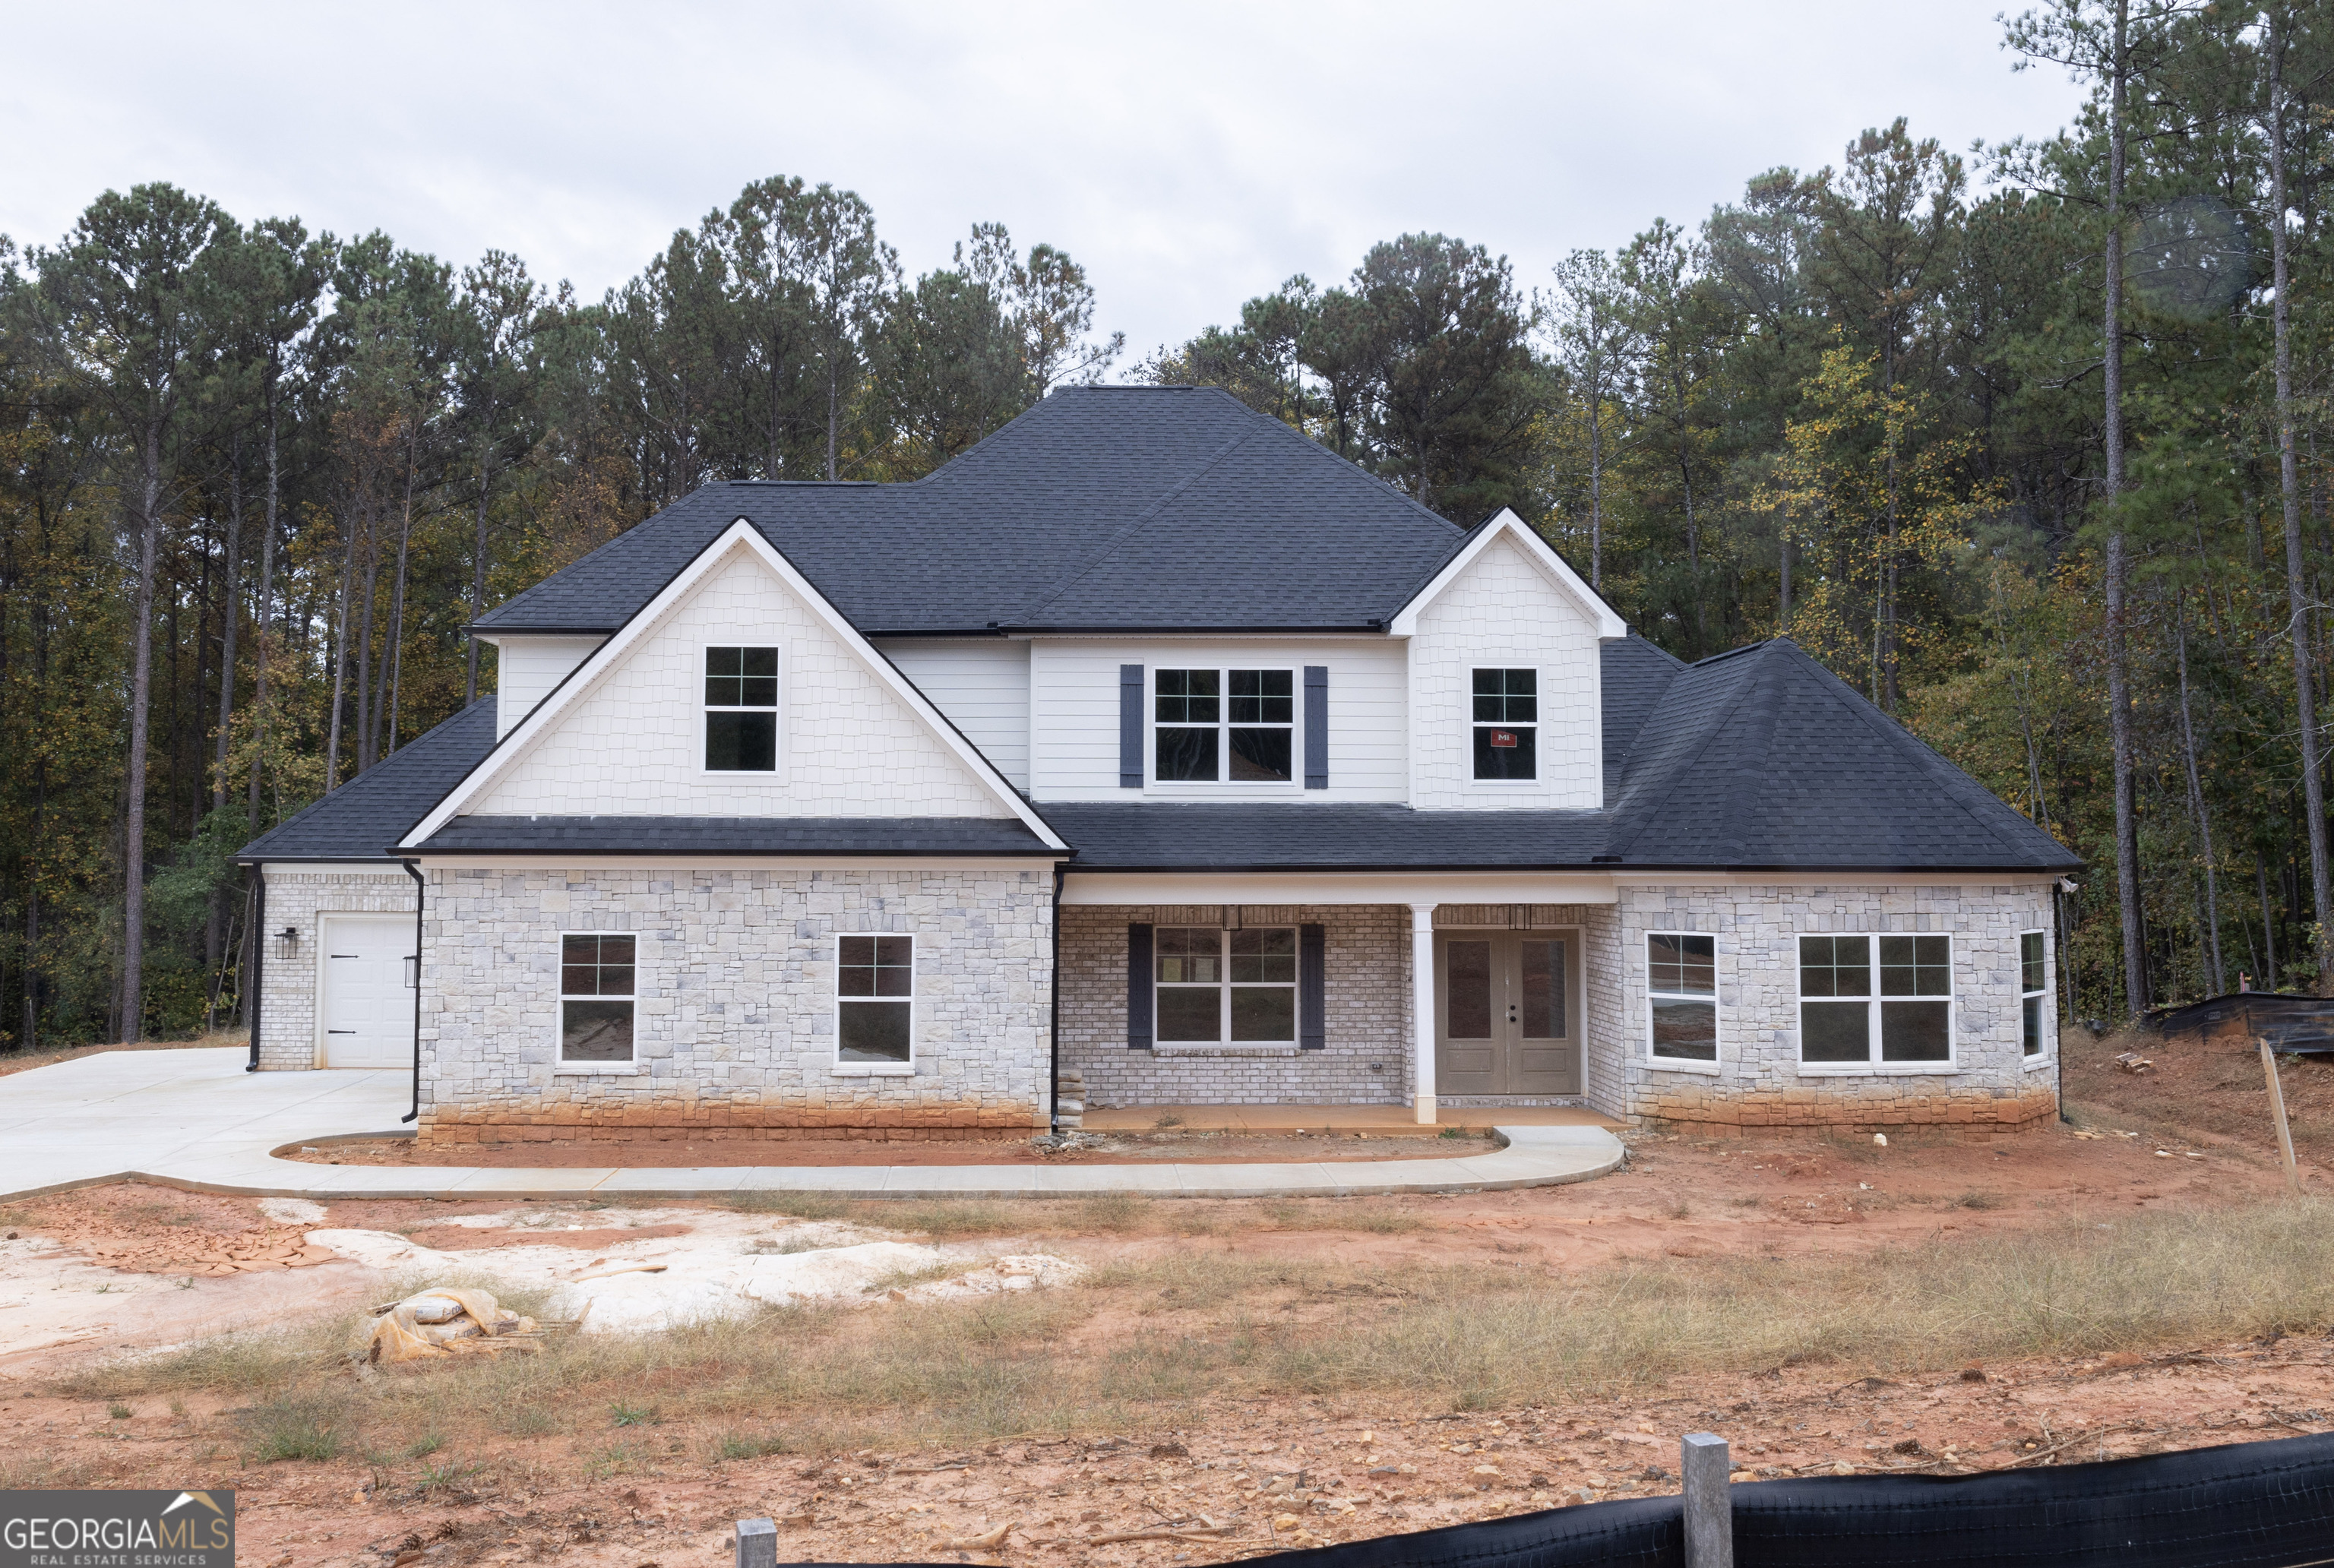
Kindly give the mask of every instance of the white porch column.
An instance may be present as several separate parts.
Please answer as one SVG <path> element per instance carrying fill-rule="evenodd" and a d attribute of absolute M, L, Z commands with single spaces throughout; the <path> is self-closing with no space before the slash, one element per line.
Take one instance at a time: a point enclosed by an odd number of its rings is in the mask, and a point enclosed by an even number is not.
<path fill-rule="evenodd" d="M 1437 1022 L 1434 975 L 1433 916 L 1436 904 L 1412 902 L 1413 1011 L 1414 1115 L 1419 1125 L 1433 1125 L 1437 1119 L 1435 1065 Z"/>

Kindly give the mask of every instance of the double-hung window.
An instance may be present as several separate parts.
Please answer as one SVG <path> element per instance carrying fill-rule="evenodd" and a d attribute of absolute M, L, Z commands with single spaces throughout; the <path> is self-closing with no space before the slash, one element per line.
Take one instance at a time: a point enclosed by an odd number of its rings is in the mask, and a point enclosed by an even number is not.
<path fill-rule="evenodd" d="M 1878 935 L 1800 936 L 1799 956 L 1802 1062 L 1812 1063 L 1934 1063 L 1952 1061 L 1952 937 L 1943 934 Z"/>
<path fill-rule="evenodd" d="M 1713 937 L 1683 933 L 1651 933 L 1647 938 L 1650 1049 L 1653 1059 L 1714 1063 L 1718 1060 Z"/>
<path fill-rule="evenodd" d="M 778 688 L 778 650 L 773 647 L 708 647 L 704 651 L 704 766 L 707 772 L 771 773 L 776 768 Z"/>
<path fill-rule="evenodd" d="M 2020 940 L 2021 1008 L 2021 1054 L 2030 1057 L 2040 1055 L 2045 1048 L 2045 1032 L 2049 1003 L 2046 957 L 2046 933 L 2039 930 L 2021 933 Z"/>
<path fill-rule="evenodd" d="M 909 1066 L 912 1062 L 913 940 L 911 935 L 841 935 L 837 946 L 837 1062 L 841 1064 Z"/>
<path fill-rule="evenodd" d="M 1288 783 L 1291 780 L 1296 699 L 1293 669 L 1160 669 L 1154 672 L 1154 778 L 1159 782 Z"/>
<path fill-rule="evenodd" d="M 1472 777 L 1478 781 L 1500 782 L 1533 781 L 1537 778 L 1538 670 L 1531 669 L 1479 669 L 1472 670 Z"/>
<path fill-rule="evenodd" d="M 1297 1037 L 1297 931 L 1293 928 L 1220 928 L 1161 927 L 1154 935 L 1154 1000 L 1157 1037 L 1162 1044 L 1295 1044 Z"/>
<path fill-rule="evenodd" d="M 568 933 L 562 936 L 560 1005 L 560 1062 L 570 1063 L 631 1063 L 632 1060 L 636 998 L 635 937 L 629 934 Z"/>

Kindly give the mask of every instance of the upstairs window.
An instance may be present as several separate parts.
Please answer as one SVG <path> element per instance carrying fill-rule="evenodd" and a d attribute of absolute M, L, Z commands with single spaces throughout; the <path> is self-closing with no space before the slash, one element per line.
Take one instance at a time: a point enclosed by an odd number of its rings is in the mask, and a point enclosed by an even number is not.
<path fill-rule="evenodd" d="M 837 1061 L 841 1063 L 904 1066 L 911 1063 L 913 991 L 913 937 L 907 935 L 847 935 L 837 938 Z"/>
<path fill-rule="evenodd" d="M 1297 1038 L 1297 931 L 1292 928 L 1263 928 L 1228 931 L 1214 928 L 1161 928 L 1154 937 L 1154 1015 L 1159 1043 L 1293 1044 Z"/>
<path fill-rule="evenodd" d="M 1154 673 L 1154 779 L 1160 782 L 1288 783 L 1292 778 L 1292 753 L 1295 716 L 1295 672 L 1290 669 L 1161 669 Z"/>
<path fill-rule="evenodd" d="M 1952 1000 L 1951 937 L 1940 934 L 1869 936 L 1858 935 L 1801 936 L 1799 939 L 1802 1062 L 1817 1063 L 1946 1063 L 1952 1059 Z"/>
<path fill-rule="evenodd" d="M 2021 933 L 2020 940 L 2021 1003 L 2021 1053 L 2029 1057 L 2041 1054 L 2044 1049 L 2046 1009 L 2049 1000 L 2046 958 L 2046 933 L 2039 930 Z"/>
<path fill-rule="evenodd" d="M 560 1061 L 575 1063 L 628 1063 L 633 1061 L 636 938 L 629 934 L 570 933 L 562 935 Z"/>
<path fill-rule="evenodd" d="M 1714 1063 L 1718 1060 L 1717 1017 L 1714 976 L 1714 937 L 1684 933 L 1652 933 L 1647 936 L 1648 988 L 1651 1022 L 1650 1050 L 1654 1060 Z"/>
<path fill-rule="evenodd" d="M 709 772 L 774 773 L 776 765 L 777 715 L 777 649 L 770 647 L 709 647 L 705 649 L 704 707 L 705 769 Z"/>
<path fill-rule="evenodd" d="M 1472 671 L 1472 740 L 1473 778 L 1478 781 L 1499 782 L 1533 781 L 1537 776 L 1537 669 L 1479 669 Z"/>

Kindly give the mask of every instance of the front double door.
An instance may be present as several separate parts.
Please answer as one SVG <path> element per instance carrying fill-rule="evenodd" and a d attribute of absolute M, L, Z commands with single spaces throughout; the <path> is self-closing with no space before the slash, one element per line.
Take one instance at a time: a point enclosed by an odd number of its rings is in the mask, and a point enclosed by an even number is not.
<path fill-rule="evenodd" d="M 1577 931 L 1452 931 L 1436 937 L 1437 1091 L 1442 1096 L 1504 1095 L 1525 1096 L 1574 1095 L 1581 1092 L 1579 945 Z"/>

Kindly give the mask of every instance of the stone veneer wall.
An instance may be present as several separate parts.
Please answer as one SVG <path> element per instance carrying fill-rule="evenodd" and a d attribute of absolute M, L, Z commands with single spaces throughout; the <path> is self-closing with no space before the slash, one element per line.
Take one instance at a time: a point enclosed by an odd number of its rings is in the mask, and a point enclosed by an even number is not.
<path fill-rule="evenodd" d="M 2040 1125 L 2056 1111 L 2056 1008 L 2049 1009 L 2045 1050 L 2035 1059 L 2022 1056 L 2018 938 L 2022 930 L 2052 929 L 2049 885 L 1973 881 L 1959 885 L 1812 885 L 1623 887 L 1617 909 L 1619 947 L 1629 977 L 1625 991 L 1627 1111 L 1652 1120 L 1747 1129 L 1820 1126 L 1873 1130 L 1921 1126 L 2002 1130 Z M 1797 937 L 1828 932 L 1940 932 L 1952 934 L 1956 1062 L 1949 1070 L 1904 1068 L 1842 1075 L 1805 1073 L 1799 1063 Z M 1715 937 L 1720 1042 L 1716 1072 L 1650 1064 L 1644 936 L 1658 930 L 1697 931 Z"/>
<path fill-rule="evenodd" d="M 317 1015 L 320 1001 L 321 915 L 346 913 L 412 915 L 416 886 L 400 866 L 393 864 L 382 871 L 354 867 L 270 865 L 264 869 L 266 899 L 260 996 L 260 1066 L 263 1071 L 316 1068 L 320 1063 Z M 276 935 L 289 926 L 299 933 L 298 956 L 286 961 L 276 957 Z"/>
<path fill-rule="evenodd" d="M 851 1138 L 952 1138 L 1045 1127 L 1047 1117 L 1052 879 L 1046 871 L 904 868 L 879 871 L 438 869 L 429 871 L 423 1008 L 422 1140 L 441 1142 L 670 1135 L 680 1130 L 773 1129 Z M 835 935 L 867 931 L 912 933 L 915 942 L 915 1072 L 910 1076 L 846 1076 L 833 1070 Z M 560 935 L 575 929 L 637 934 L 636 1074 L 555 1072 Z"/>

